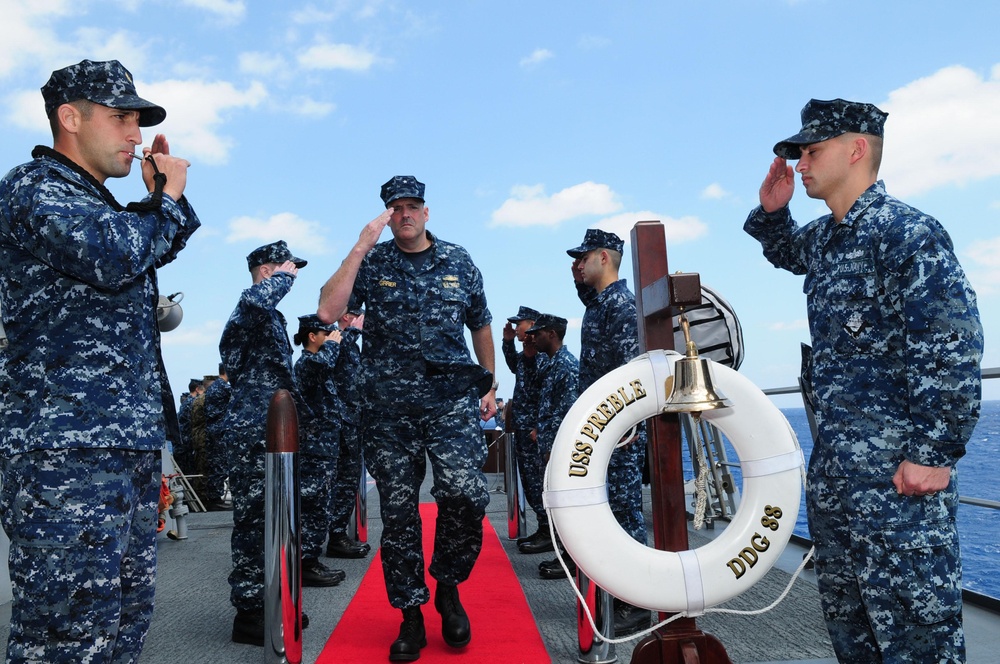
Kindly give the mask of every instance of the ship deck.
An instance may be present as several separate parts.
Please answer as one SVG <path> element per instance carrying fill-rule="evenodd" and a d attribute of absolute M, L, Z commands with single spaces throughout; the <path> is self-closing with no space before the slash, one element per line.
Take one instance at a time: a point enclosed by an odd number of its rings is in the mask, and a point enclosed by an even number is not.
<path fill-rule="evenodd" d="M 158 580 L 154 618 L 141 660 L 141 664 L 218 664 L 263 661 L 262 649 L 230 642 L 233 610 L 229 602 L 231 512 L 191 513 L 187 518 L 188 540 L 176 541 L 161 535 L 159 542 Z M 697 619 L 697 627 L 718 637 L 734 663 L 804 662 L 814 664 L 835 662 L 820 612 L 814 575 L 806 569 L 796 581 L 786 599 L 769 613 L 751 616 L 711 613 Z M 503 492 L 503 474 L 488 474 L 492 495 L 487 514 L 516 572 L 552 662 L 577 662 L 575 597 L 567 581 L 541 580 L 537 574 L 537 564 L 553 554 L 522 555 L 507 537 L 506 496 Z M 347 581 L 334 588 L 303 588 L 303 607 L 310 617 L 310 627 L 303 632 L 303 663 L 315 662 L 370 565 L 372 556 L 359 560 L 335 560 L 333 565 L 347 571 Z M 728 608 L 757 609 L 768 605 L 782 593 L 802 559 L 804 548 L 792 543 L 766 577 L 747 592 L 726 604 Z M 1000 649 L 1000 615 L 967 604 L 965 620 L 969 641 L 969 663 L 993 662 Z M 376 547 L 381 533 L 377 491 L 369 491 L 369 541 Z M 699 546 L 723 529 L 721 523 L 716 530 L 689 531 L 691 548 Z M 618 662 L 629 662 L 637 639 L 613 647 Z M 10 603 L 0 605 L 0 643 L 5 643 Z M 429 476 L 422 489 L 421 501 L 431 501 Z M 476 625 L 472 629 L 503 629 L 503 625 Z M 534 530 L 533 518 L 529 514 L 529 532 Z"/>

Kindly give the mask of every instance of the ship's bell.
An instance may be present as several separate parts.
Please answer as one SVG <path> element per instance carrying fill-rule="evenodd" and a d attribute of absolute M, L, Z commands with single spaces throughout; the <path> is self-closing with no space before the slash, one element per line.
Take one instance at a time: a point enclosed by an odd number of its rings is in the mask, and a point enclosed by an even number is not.
<path fill-rule="evenodd" d="M 689 412 L 696 413 L 709 410 L 731 407 L 733 403 L 714 387 L 709 362 L 699 357 L 695 343 L 690 338 L 689 323 L 682 313 L 680 320 L 686 342 L 686 352 L 685 357 L 675 362 L 670 394 L 662 408 L 662 412 L 671 413 Z"/>

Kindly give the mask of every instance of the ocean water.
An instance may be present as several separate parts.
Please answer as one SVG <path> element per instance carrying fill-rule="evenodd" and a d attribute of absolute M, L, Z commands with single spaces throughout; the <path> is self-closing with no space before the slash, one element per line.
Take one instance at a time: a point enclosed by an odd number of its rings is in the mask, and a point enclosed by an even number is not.
<path fill-rule="evenodd" d="M 1000 577 L 994 571 L 1000 559 L 1000 510 L 963 504 L 959 507 L 958 522 L 964 570 L 964 587 L 1000 599 Z M 1000 501 L 1000 483 L 995 472 L 1000 464 L 1000 401 L 987 401 L 983 403 L 980 420 L 968 445 L 966 456 L 957 463 L 960 496 Z M 804 408 L 780 409 L 795 432 L 808 464 L 813 442 Z M 809 538 L 804 498 L 804 494 L 794 533 Z M 730 460 L 736 460 L 735 452 L 727 445 L 727 454 Z M 741 479 L 736 468 L 734 473 L 738 487 Z M 686 479 L 691 479 L 690 466 L 686 464 L 688 471 Z M 688 455 L 685 444 L 685 460 Z"/>

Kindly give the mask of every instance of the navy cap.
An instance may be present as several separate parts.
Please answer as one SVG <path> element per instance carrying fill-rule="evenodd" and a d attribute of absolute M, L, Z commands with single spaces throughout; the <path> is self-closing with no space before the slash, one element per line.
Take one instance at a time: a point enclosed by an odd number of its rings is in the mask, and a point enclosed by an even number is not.
<path fill-rule="evenodd" d="M 622 253 L 624 245 L 623 241 L 617 234 L 593 228 L 586 231 L 583 243 L 578 247 L 566 251 L 572 258 L 579 258 L 588 252 L 597 249 L 606 248 Z"/>
<path fill-rule="evenodd" d="M 299 323 L 299 332 L 307 330 L 315 330 L 332 331 L 337 329 L 336 323 L 331 323 L 329 324 L 322 322 L 316 314 L 309 314 L 298 317 Z"/>
<path fill-rule="evenodd" d="M 522 305 L 515 316 L 509 317 L 508 316 L 507 321 L 513 323 L 517 323 L 526 320 L 536 321 L 542 314 L 536 310 Z"/>
<path fill-rule="evenodd" d="M 157 125 L 166 118 L 165 109 L 138 96 L 130 72 L 116 60 L 100 61 L 83 60 L 79 63 L 54 71 L 47 82 L 41 89 L 45 104 L 46 115 L 50 117 L 60 105 L 81 99 L 112 108 L 127 110 L 139 111 L 139 125 L 144 127 Z"/>
<path fill-rule="evenodd" d="M 884 123 L 888 114 L 869 103 L 854 102 L 838 99 L 827 101 L 812 99 L 802 108 L 801 115 L 802 129 L 795 135 L 776 144 L 773 149 L 774 153 L 781 158 L 796 160 L 801 157 L 801 147 L 824 141 L 848 133 L 858 133 L 883 137 Z"/>
<path fill-rule="evenodd" d="M 532 327 L 527 330 L 526 334 L 533 334 L 546 329 L 552 329 L 564 335 L 567 328 L 567 319 L 548 314 L 540 314 Z"/>
<path fill-rule="evenodd" d="M 256 267 L 268 263 L 283 263 L 287 261 L 293 262 L 297 268 L 301 268 L 307 265 L 307 261 L 294 256 L 289 250 L 285 241 L 281 240 L 259 247 L 250 253 L 247 257 L 248 269 L 252 270 Z"/>
<path fill-rule="evenodd" d="M 365 311 L 364 306 L 359 306 L 361 307 L 349 308 L 347 309 L 346 313 L 352 315 L 357 316 L 361 316 Z"/>
<path fill-rule="evenodd" d="M 395 176 L 382 185 L 380 196 L 387 208 L 394 201 L 401 198 L 414 198 L 423 201 L 424 197 L 425 185 L 412 176 Z"/>

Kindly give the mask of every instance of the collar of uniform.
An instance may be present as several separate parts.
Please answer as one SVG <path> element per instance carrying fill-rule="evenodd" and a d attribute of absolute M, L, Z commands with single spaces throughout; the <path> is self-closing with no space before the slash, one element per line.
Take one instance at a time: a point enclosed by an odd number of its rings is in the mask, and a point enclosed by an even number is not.
<path fill-rule="evenodd" d="M 886 193 L 884 183 L 881 179 L 874 183 L 856 200 L 841 223 L 841 225 L 849 226 L 853 226 L 856 220 L 864 215 L 868 208 L 870 207 L 878 200 L 885 197 Z"/>

